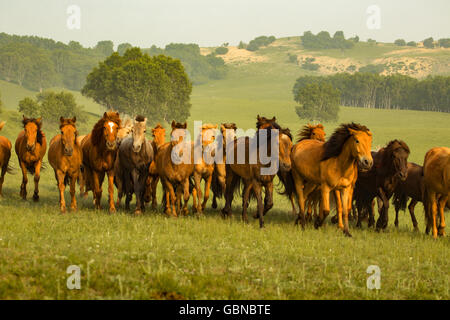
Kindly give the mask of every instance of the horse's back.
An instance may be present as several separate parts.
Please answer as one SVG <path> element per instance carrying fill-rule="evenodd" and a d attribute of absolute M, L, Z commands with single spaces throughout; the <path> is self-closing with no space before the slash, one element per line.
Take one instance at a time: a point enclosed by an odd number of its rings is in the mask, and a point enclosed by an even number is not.
<path fill-rule="evenodd" d="M 299 174 L 308 180 L 317 182 L 320 178 L 320 166 L 323 153 L 323 148 L 324 142 L 316 140 L 304 140 L 294 145 L 291 155 L 291 159 L 293 167 Z"/>
<path fill-rule="evenodd" d="M 11 150 L 12 146 L 10 141 L 6 137 L 0 136 L 0 168 L 1 168 L 8 163 L 11 155 Z"/>
<path fill-rule="evenodd" d="M 425 158 L 423 170 L 424 170 L 424 179 L 426 187 L 436 192 L 446 194 L 450 192 L 450 148 L 443 147 L 439 148 L 434 148 L 427 152 Z"/>

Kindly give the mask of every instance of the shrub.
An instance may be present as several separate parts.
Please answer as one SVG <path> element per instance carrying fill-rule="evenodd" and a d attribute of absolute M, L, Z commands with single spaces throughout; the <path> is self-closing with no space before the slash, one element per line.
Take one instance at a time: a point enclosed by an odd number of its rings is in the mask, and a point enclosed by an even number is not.
<path fill-rule="evenodd" d="M 218 47 L 217 49 L 216 47 L 215 53 L 218 55 L 224 55 L 228 53 L 229 49 L 225 47 Z"/>

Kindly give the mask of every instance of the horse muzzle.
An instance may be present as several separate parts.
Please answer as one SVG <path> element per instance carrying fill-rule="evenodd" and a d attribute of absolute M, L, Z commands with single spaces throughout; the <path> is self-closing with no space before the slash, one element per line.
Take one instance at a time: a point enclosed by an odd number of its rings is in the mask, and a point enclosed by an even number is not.
<path fill-rule="evenodd" d="M 400 171 L 398 174 L 399 179 L 403 182 L 406 181 L 408 175 L 406 170 L 404 173 L 403 171 Z"/>
<path fill-rule="evenodd" d="M 114 142 L 107 141 L 106 143 L 106 147 L 110 150 L 115 150 L 117 145 L 116 141 L 112 141 Z"/>
<path fill-rule="evenodd" d="M 361 157 L 359 161 L 359 166 L 360 170 L 364 171 L 368 171 L 372 168 L 373 164 L 373 160 L 365 157 Z"/>
<path fill-rule="evenodd" d="M 73 149 L 66 149 L 65 147 L 64 151 L 64 155 L 67 156 L 72 156 L 73 154 Z"/>
<path fill-rule="evenodd" d="M 286 163 L 280 162 L 279 167 L 280 171 L 285 172 L 289 172 L 291 169 L 291 165 Z"/>
<path fill-rule="evenodd" d="M 35 150 L 36 145 L 35 144 L 31 145 L 26 144 L 28 145 L 26 147 L 27 151 L 31 152 Z"/>
<path fill-rule="evenodd" d="M 132 151 L 135 153 L 139 153 L 141 151 L 141 147 L 143 146 L 139 145 L 137 146 L 133 145 L 132 147 Z"/>

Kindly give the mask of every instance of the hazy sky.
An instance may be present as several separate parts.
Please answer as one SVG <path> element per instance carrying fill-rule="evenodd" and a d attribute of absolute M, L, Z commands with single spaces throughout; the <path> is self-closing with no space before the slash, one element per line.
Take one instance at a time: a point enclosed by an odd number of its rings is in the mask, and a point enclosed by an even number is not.
<path fill-rule="evenodd" d="M 197 43 L 203 46 L 221 45 L 224 41 L 235 45 L 241 40 L 248 41 L 259 35 L 274 35 L 278 37 L 300 35 L 309 30 L 316 32 L 326 30 L 332 34 L 337 30 L 343 30 L 346 36 L 359 35 L 361 39 L 373 38 L 379 41 L 393 41 L 398 38 L 419 41 L 432 35 L 435 39 L 450 37 L 450 0 L 289 0 L 115 0 L 0 0 L 0 32 L 23 35 L 34 35 L 52 38 L 66 43 L 72 40 L 78 41 L 85 46 L 93 46 L 100 40 L 112 40 L 115 45 L 124 42 L 143 47 L 148 47 L 152 45 L 163 46 L 171 42 Z M 69 5 L 78 5 L 81 11 L 81 29 L 71 31 L 67 26 L 67 9 Z M 381 11 L 381 27 L 377 30 L 368 29 L 366 22 L 369 16 L 366 11 L 370 5 L 378 5 Z"/>

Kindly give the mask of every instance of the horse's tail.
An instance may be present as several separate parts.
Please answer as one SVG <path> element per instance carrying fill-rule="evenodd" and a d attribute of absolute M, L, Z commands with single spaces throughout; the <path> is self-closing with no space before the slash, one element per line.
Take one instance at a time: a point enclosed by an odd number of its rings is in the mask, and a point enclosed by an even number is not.
<path fill-rule="evenodd" d="M 406 194 L 402 192 L 403 193 L 399 193 L 395 192 L 394 195 L 392 202 L 397 210 L 397 208 L 403 211 L 407 210 L 406 209 L 407 203 L 408 198 Z"/>
<path fill-rule="evenodd" d="M 222 186 L 220 183 L 217 175 L 216 172 L 213 172 L 213 174 L 211 184 L 211 189 L 213 193 L 216 198 L 222 198 L 225 190 L 223 190 Z"/>
<path fill-rule="evenodd" d="M 278 191 L 279 194 L 291 198 L 292 195 L 295 195 L 295 183 L 293 178 L 292 171 L 287 172 L 283 172 L 279 171 L 277 175 L 281 184 L 284 188 L 284 190 L 282 191 Z"/>

